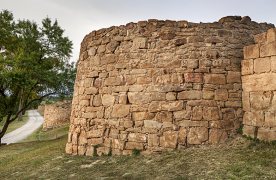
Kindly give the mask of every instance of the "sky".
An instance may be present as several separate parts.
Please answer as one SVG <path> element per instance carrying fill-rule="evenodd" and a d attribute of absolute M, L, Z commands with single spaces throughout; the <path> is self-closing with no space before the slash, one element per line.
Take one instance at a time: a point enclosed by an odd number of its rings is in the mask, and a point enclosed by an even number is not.
<path fill-rule="evenodd" d="M 140 20 L 154 19 L 187 20 L 191 22 L 212 22 L 217 21 L 222 17 L 231 15 L 250 16 L 253 21 L 260 22 L 268 22 L 276 25 L 276 13 L 275 9 L 276 5 L 276 0 L 0 0 L 0 10 L 6 9 L 10 11 L 14 14 L 15 19 L 28 19 L 38 23 L 47 16 L 54 20 L 57 19 L 61 27 L 65 30 L 65 34 L 73 43 L 73 53 L 70 61 L 77 61 L 79 54 L 80 44 L 85 35 L 94 30 L 105 28 L 115 25 L 123 25 L 132 22 L 136 22 Z"/>

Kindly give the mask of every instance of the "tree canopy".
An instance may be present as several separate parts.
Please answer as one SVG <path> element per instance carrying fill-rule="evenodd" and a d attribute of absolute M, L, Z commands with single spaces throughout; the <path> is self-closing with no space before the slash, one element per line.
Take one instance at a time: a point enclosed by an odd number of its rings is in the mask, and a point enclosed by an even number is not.
<path fill-rule="evenodd" d="M 0 122 L 4 120 L 6 121 L 4 126 L 0 131 L 0 139 L 4 135 L 6 127 L 10 123 L 15 120 L 20 113 L 25 110 L 35 102 L 52 95 L 67 96 L 71 94 L 72 95 L 75 71 L 74 65 L 69 63 L 69 59 L 72 51 L 72 43 L 68 38 L 64 36 L 64 31 L 59 25 L 57 20 L 53 21 L 48 17 L 42 20 L 41 26 L 29 20 L 14 20 L 13 14 L 6 10 L 0 11 Z"/>

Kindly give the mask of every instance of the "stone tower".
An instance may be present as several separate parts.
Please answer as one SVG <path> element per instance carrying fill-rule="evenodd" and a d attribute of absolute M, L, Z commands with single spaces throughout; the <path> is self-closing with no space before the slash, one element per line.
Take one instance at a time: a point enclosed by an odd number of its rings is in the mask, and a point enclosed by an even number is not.
<path fill-rule="evenodd" d="M 230 16 L 213 23 L 193 23 L 185 21 L 162 21 L 153 19 L 136 23 L 130 23 L 124 26 L 112 27 L 92 32 L 85 37 L 81 45 L 71 116 L 71 122 L 66 152 L 70 154 L 86 155 L 119 154 L 131 154 L 134 149 L 149 153 L 201 144 L 214 144 L 223 142 L 241 126 L 243 116 L 242 105 L 241 62 L 243 58 L 243 47 L 254 42 L 253 35 L 264 32 L 274 25 L 253 22 L 249 17 Z"/>

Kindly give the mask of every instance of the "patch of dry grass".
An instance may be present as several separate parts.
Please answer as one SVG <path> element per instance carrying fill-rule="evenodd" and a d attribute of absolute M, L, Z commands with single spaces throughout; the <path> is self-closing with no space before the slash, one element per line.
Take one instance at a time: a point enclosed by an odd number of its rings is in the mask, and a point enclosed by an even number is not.
<path fill-rule="evenodd" d="M 238 138 L 223 146 L 211 146 L 193 147 L 178 151 L 166 152 L 159 154 L 143 156 L 112 156 L 94 157 L 72 156 L 64 154 L 64 149 L 67 138 L 65 137 L 59 139 L 48 141 L 16 144 L 0 147 L 0 179 L 62 179 L 276 179 L 276 145 L 263 143 L 245 139 L 246 138 Z"/>

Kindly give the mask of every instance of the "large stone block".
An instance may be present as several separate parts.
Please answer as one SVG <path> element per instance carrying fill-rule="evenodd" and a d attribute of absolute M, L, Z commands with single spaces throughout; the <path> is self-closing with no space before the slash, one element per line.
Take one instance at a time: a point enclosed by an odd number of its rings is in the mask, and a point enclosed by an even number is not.
<path fill-rule="evenodd" d="M 177 146 L 178 132 L 174 131 L 167 131 L 162 134 L 164 135 L 160 137 L 160 145 L 161 147 L 175 149 Z"/>
<path fill-rule="evenodd" d="M 205 74 L 204 77 L 204 82 L 208 84 L 214 84 L 221 85 L 226 84 L 226 79 L 224 74 Z"/>
<path fill-rule="evenodd" d="M 243 134 L 250 137 L 255 138 L 256 127 L 255 126 L 251 126 L 245 125 L 243 127 Z"/>
<path fill-rule="evenodd" d="M 242 60 L 241 67 L 242 67 L 241 70 L 241 74 L 244 75 L 248 75 L 253 74 L 254 62 L 254 60 L 253 59 L 250 59 L 246 60 Z"/>
<path fill-rule="evenodd" d="M 113 106 L 113 108 L 111 116 L 113 117 L 117 117 L 119 118 L 124 117 L 128 115 L 129 115 L 130 109 L 130 105 L 116 104 Z"/>
<path fill-rule="evenodd" d="M 276 111 L 267 111 L 269 112 L 265 112 L 265 119 L 264 126 L 269 128 L 272 127 L 276 127 Z"/>
<path fill-rule="evenodd" d="M 222 129 L 212 129 L 214 128 L 210 129 L 209 136 L 209 142 L 212 144 L 216 144 L 223 143 L 227 140 L 228 136 L 226 131 Z"/>
<path fill-rule="evenodd" d="M 227 78 L 227 83 L 241 83 L 241 72 L 228 71 Z"/>
<path fill-rule="evenodd" d="M 267 33 L 267 40 L 266 38 L 267 42 L 272 42 L 276 41 L 276 29 L 274 28 L 272 28 L 268 30 Z"/>
<path fill-rule="evenodd" d="M 203 80 L 202 76 L 203 77 L 201 73 L 186 73 L 184 74 L 185 82 L 188 83 L 201 83 Z"/>
<path fill-rule="evenodd" d="M 219 120 L 219 118 L 220 120 L 219 111 L 218 107 L 204 107 L 203 110 L 203 119 L 206 120 Z"/>
<path fill-rule="evenodd" d="M 260 74 L 257 74 L 245 76 L 242 76 L 242 85 L 243 91 L 251 92 L 252 91 L 272 91 L 276 89 L 276 85 L 275 81 L 276 77 L 276 73 L 264 73 Z"/>
<path fill-rule="evenodd" d="M 276 55 L 276 41 L 273 42 L 267 43 L 266 43 L 262 45 L 261 44 L 260 51 L 260 57 L 264 57 Z"/>
<path fill-rule="evenodd" d="M 143 143 L 135 142 L 126 142 L 125 149 L 130 150 L 135 150 L 133 149 L 142 150 L 144 149 L 144 147 Z"/>
<path fill-rule="evenodd" d="M 121 78 L 119 77 L 108 77 L 110 78 L 106 78 L 104 82 L 104 85 L 107 86 L 115 86 L 122 85 L 122 81 L 123 82 Z"/>
<path fill-rule="evenodd" d="M 188 100 L 201 99 L 202 93 L 202 91 L 192 90 L 188 91 L 183 91 L 178 93 L 177 98 L 177 99 Z"/>
<path fill-rule="evenodd" d="M 158 135 L 156 134 L 149 134 L 148 137 L 148 146 L 151 147 L 158 147 L 159 145 L 159 139 L 160 139 Z"/>
<path fill-rule="evenodd" d="M 184 105 L 183 106 L 183 101 L 175 101 L 171 102 L 166 102 L 162 103 L 161 108 L 163 111 L 178 111 L 183 109 Z"/>
<path fill-rule="evenodd" d="M 255 45 L 251 45 L 244 47 L 243 52 L 244 50 L 244 59 L 250 59 L 259 58 L 260 56 L 260 49 L 259 44 L 253 44 Z"/>
<path fill-rule="evenodd" d="M 194 128 L 190 128 L 187 136 L 187 140 L 188 144 L 201 144 L 206 141 L 208 140 L 208 128 L 202 127 L 192 127 Z"/>
<path fill-rule="evenodd" d="M 263 58 L 258 58 L 254 60 L 254 73 L 261 74 L 259 73 L 269 72 L 271 68 L 271 64 L 270 57 L 267 57 Z"/>
<path fill-rule="evenodd" d="M 266 42 L 267 40 L 267 32 L 263 32 L 265 33 L 262 33 L 255 35 L 254 36 L 255 43 L 262 44 Z"/>
<path fill-rule="evenodd" d="M 202 120 L 203 114 L 203 112 L 202 107 L 198 106 L 197 106 L 193 108 L 192 115 L 192 120 Z"/>
<path fill-rule="evenodd" d="M 147 128 L 157 129 L 161 129 L 162 125 L 162 123 L 152 120 L 144 120 L 144 127 Z"/>
<path fill-rule="evenodd" d="M 115 97 L 112 95 L 108 94 L 104 94 L 101 99 L 102 100 L 102 104 L 105 106 L 112 106 L 113 105 L 115 101 Z"/>
<path fill-rule="evenodd" d="M 215 100 L 226 101 L 228 100 L 228 90 L 226 89 L 217 89 L 215 92 Z"/>
<path fill-rule="evenodd" d="M 262 111 L 254 111 L 252 112 L 245 112 L 243 118 L 243 124 L 250 126 L 256 126 L 260 127 L 263 126 L 264 122 L 264 112 Z"/>
<path fill-rule="evenodd" d="M 137 133 L 129 133 L 128 137 L 128 141 L 139 142 L 147 142 L 147 136 L 145 134 Z"/>
<path fill-rule="evenodd" d="M 258 131 L 257 138 L 261 140 L 268 141 L 275 141 L 276 139 L 276 131 L 274 130 L 272 130 L 264 128 L 259 128 Z"/>
<path fill-rule="evenodd" d="M 271 56 L 271 71 L 275 73 L 276 73 L 276 56 Z"/>
<path fill-rule="evenodd" d="M 129 103 L 134 104 L 142 105 L 143 104 L 149 103 L 151 101 L 151 97 L 152 97 L 150 93 L 138 92 L 128 92 L 128 99 Z"/>
<path fill-rule="evenodd" d="M 139 37 L 137 39 L 136 37 L 133 41 L 133 43 L 132 48 L 135 49 L 146 49 L 147 47 L 147 38 Z"/>
<path fill-rule="evenodd" d="M 266 92 L 250 92 L 250 100 L 251 108 L 254 110 L 264 110 L 269 108 L 273 97 L 273 93 L 270 91 Z"/>

